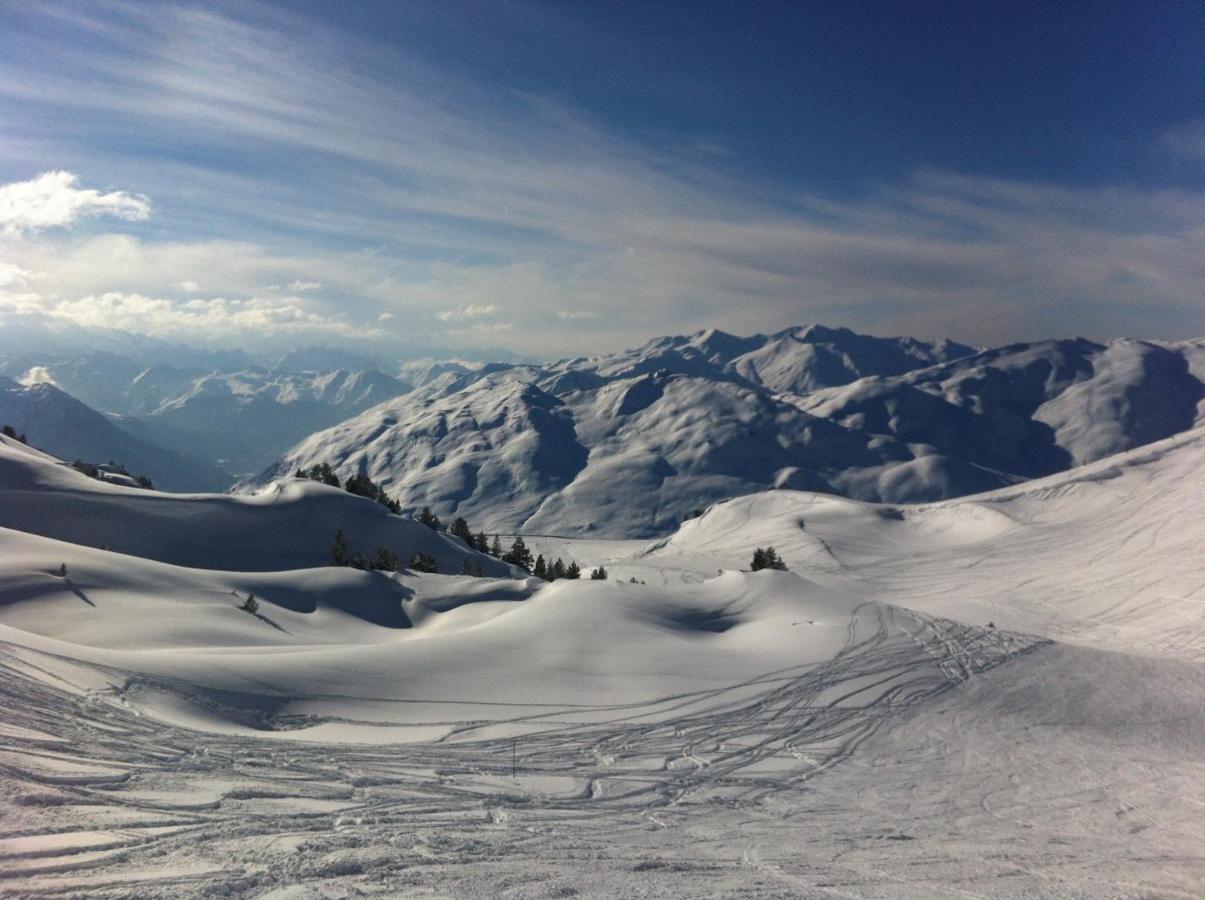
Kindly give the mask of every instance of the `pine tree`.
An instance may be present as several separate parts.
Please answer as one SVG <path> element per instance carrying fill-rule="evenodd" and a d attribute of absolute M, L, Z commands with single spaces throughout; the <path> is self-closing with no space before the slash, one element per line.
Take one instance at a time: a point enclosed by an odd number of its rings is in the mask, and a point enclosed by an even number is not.
<path fill-rule="evenodd" d="M 530 572 L 533 564 L 532 555 L 521 536 L 516 537 L 509 552 L 503 556 L 503 560 L 524 570 Z"/>
<path fill-rule="evenodd" d="M 570 564 L 566 570 L 565 577 L 572 580 L 580 579 L 581 575 L 581 569 L 575 560 L 570 562 Z"/>
<path fill-rule="evenodd" d="M 383 546 L 378 546 L 374 552 L 368 564 L 370 569 L 381 571 L 398 571 L 400 568 L 400 562 L 397 556 Z"/>
<path fill-rule="evenodd" d="M 764 549 L 757 547 L 752 558 L 751 571 L 758 571 L 763 569 L 786 570 L 786 566 L 772 546 Z"/>
<path fill-rule="evenodd" d="M 427 573 L 439 573 L 437 561 L 430 555 L 423 552 L 418 552 L 412 557 L 409 567 L 412 571 Z"/>
<path fill-rule="evenodd" d="M 303 469 L 298 469 L 297 476 L 310 479 L 337 488 L 341 486 L 340 481 L 337 475 L 329 464 L 324 462 L 316 465 L 307 470 Z"/>
<path fill-rule="evenodd" d="M 432 511 L 429 506 L 424 506 L 417 517 L 417 521 L 435 531 L 440 530 L 442 524 L 437 516 Z"/>
<path fill-rule="evenodd" d="M 608 574 L 605 567 L 601 566 L 596 569 L 593 569 L 590 574 L 590 580 L 607 580 Z"/>
<path fill-rule="evenodd" d="M 254 615 L 258 613 L 259 604 L 253 594 L 248 594 L 246 599 L 239 608 L 241 610 Z"/>
<path fill-rule="evenodd" d="M 550 580 L 554 581 L 558 579 L 564 579 L 567 575 L 567 570 L 562 560 L 558 556 L 550 571 L 551 576 Z"/>
<path fill-rule="evenodd" d="M 547 569 L 544 557 L 541 554 L 537 556 L 532 573 L 536 577 L 547 581 Z"/>
<path fill-rule="evenodd" d="M 343 533 L 342 529 L 337 529 L 335 533 L 331 549 L 332 566 L 347 566 L 352 564 L 352 555 L 350 545 Z"/>
<path fill-rule="evenodd" d="M 460 538 L 468 548 L 473 548 L 474 536 L 465 518 L 461 517 L 457 517 L 452 524 L 448 532 L 452 536 Z"/>
<path fill-rule="evenodd" d="M 493 556 L 500 559 L 503 555 L 503 551 L 499 536 L 498 534 L 494 534 L 492 544 L 488 552 Z"/>
<path fill-rule="evenodd" d="M 481 553 L 489 553 L 490 551 L 488 540 L 484 532 L 479 532 L 474 536 L 472 547 Z"/>

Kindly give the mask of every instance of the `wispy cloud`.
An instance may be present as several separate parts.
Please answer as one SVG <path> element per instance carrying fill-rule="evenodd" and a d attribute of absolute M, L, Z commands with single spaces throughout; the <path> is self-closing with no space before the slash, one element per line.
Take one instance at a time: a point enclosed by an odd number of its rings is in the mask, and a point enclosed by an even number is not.
<path fill-rule="evenodd" d="M 678 331 L 713 325 L 745 332 L 818 319 L 883 332 L 940 333 L 982 344 L 1073 331 L 1171 336 L 1205 332 L 1205 195 L 1194 191 L 1049 184 L 923 170 L 835 200 L 737 174 L 723 146 L 699 139 L 678 150 L 652 147 L 614 132 L 562 100 L 496 91 L 419 60 L 331 30 L 314 39 L 313 24 L 267 8 L 245 18 L 228 11 L 100 4 L 59 14 L 60 25 L 88 38 L 65 44 L 30 36 L 27 50 L 48 60 L 37 72 L 0 60 L 0 96 L 40 116 L 10 117 L 5 126 L 36 121 L 71 123 L 54 142 L 31 126 L 13 136 L 31 157 L 97 154 L 98 168 L 154 199 L 159 238 L 43 233 L 50 225 L 0 225 L 11 239 L 0 247 L 5 264 L 47 276 L 35 286 L 10 279 L 10 304 L 83 319 L 88 309 L 136 328 L 205 327 L 239 341 L 237 327 L 390 329 L 402 322 L 413 336 L 454 334 L 468 344 L 496 332 L 527 353 L 553 355 L 636 341 L 653 331 Z M 146 216 L 142 195 L 88 191 L 73 181 L 66 188 L 97 197 L 70 215 Z M 247 163 L 240 171 L 151 150 L 184 137 Z M 156 305 L 201 278 L 210 306 Z M 149 150 L 130 160 L 113 150 L 132 129 L 147 136 Z M 1160 138 L 1162 145 L 1193 153 L 1200 133 L 1189 126 Z M 105 301 L 110 293 L 152 301 Z"/>
<path fill-rule="evenodd" d="M 105 215 L 133 221 L 144 220 L 150 215 L 150 204 L 146 198 L 119 191 L 104 193 L 95 189 L 77 187 L 79 177 L 67 171 L 50 171 L 29 180 L 0 186 L 0 231 L 10 236 L 68 226 L 80 217 Z"/>
<path fill-rule="evenodd" d="M 118 329 L 174 339 L 211 341 L 216 338 L 293 334 L 306 337 L 351 338 L 381 337 L 381 332 L 307 310 L 296 298 L 254 298 L 235 300 L 220 297 L 182 301 L 114 291 L 70 300 L 60 300 L 33 294 L 12 295 L 0 291 L 0 313 L 35 314 L 85 327 Z"/>
<path fill-rule="evenodd" d="M 468 304 L 449 309 L 442 310 L 435 313 L 435 317 L 441 321 L 446 322 L 473 319 L 494 315 L 499 310 L 495 304 Z"/>

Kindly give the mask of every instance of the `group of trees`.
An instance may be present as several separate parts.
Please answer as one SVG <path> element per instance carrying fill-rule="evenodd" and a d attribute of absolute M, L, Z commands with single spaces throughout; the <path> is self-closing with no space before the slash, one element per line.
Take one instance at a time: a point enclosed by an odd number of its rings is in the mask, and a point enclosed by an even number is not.
<path fill-rule="evenodd" d="M 559 557 L 554 562 L 550 561 L 546 562 L 543 556 L 539 554 L 530 573 L 549 582 L 561 579 L 575 580 L 581 578 L 581 570 L 576 561 L 571 561 L 567 567 Z"/>
<path fill-rule="evenodd" d="M 400 514 L 401 508 L 400 503 L 387 495 L 383 488 L 365 474 L 359 474 L 349 477 L 345 483 L 341 483 L 339 477 L 328 463 L 319 463 L 308 469 L 298 469 L 296 473 L 297 477 L 306 478 L 337 488 L 342 487 L 349 493 L 376 501 L 387 508 L 392 514 Z"/>
<path fill-rule="evenodd" d="M 447 529 L 447 534 L 460 540 L 467 548 L 499 559 L 547 581 L 582 578 L 582 569 L 573 559 L 567 566 L 562 559 L 547 560 L 541 555 L 534 557 L 521 536 L 516 536 L 508 550 L 504 550 L 498 533 L 489 538 L 483 531 L 474 532 L 464 516 L 458 516 Z M 337 530 L 331 550 L 332 564 L 368 570 L 397 571 L 400 567 L 398 557 L 383 547 L 378 547 L 369 557 L 353 550 L 342 531 Z M 341 485 L 338 477 L 329 464 L 323 463 L 307 469 L 299 469 L 296 476 L 307 478 L 377 500 L 394 512 L 398 512 L 398 504 L 386 496 L 382 489 L 365 476 L 354 476 Z M 408 568 L 413 571 L 439 573 L 437 561 L 429 554 L 418 552 L 411 558 Z M 414 519 L 436 532 L 445 530 L 442 522 L 429 506 L 424 506 Z M 483 577 L 485 573 L 481 562 L 466 556 L 462 559 L 461 574 Z M 605 566 L 589 571 L 591 580 L 606 580 L 608 576 Z"/>
<path fill-rule="evenodd" d="M 354 550 L 341 529 L 337 529 L 330 549 L 332 565 L 371 571 L 398 571 L 402 568 L 399 556 L 380 544 L 371 554 L 366 556 L 358 551 Z M 420 552 L 411 557 L 409 568 L 414 571 L 429 572 L 438 572 L 437 562 L 431 555 Z"/>
<path fill-rule="evenodd" d="M 788 569 L 785 563 L 779 556 L 773 547 L 768 547 L 764 549 L 760 548 L 756 548 L 752 558 L 751 570 L 756 571 L 767 569 L 780 570 L 784 571 Z"/>
<path fill-rule="evenodd" d="M 28 444 L 28 440 L 26 434 L 18 434 L 10 425 L 6 424 L 0 427 L 0 433 L 23 444 Z"/>

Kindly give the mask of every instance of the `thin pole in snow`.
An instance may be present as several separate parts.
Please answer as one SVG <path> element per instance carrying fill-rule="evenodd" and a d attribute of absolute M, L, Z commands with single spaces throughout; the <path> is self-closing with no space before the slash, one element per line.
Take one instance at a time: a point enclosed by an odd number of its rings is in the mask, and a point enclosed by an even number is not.
<path fill-rule="evenodd" d="M 512 743 L 512 779 L 517 781 L 517 738 Z"/>

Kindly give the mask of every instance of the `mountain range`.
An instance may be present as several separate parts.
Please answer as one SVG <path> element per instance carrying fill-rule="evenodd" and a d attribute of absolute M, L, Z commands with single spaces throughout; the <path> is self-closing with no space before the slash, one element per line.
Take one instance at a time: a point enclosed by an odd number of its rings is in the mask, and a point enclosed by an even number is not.
<path fill-rule="evenodd" d="M 890 503 L 933 501 L 987 490 L 1067 469 L 1186 430 L 1202 419 L 1205 375 L 1205 342 L 1053 340 L 981 350 L 946 341 L 870 337 L 846 330 L 812 326 L 743 338 L 710 329 L 693 335 L 654 339 L 633 350 L 536 366 L 453 367 L 431 375 L 419 387 L 301 441 L 243 489 L 252 489 L 317 463 L 328 462 L 342 475 L 368 474 L 412 511 L 429 504 L 443 518 L 461 514 L 487 530 L 644 537 L 665 533 L 713 502 L 770 488 L 802 489 Z"/>

